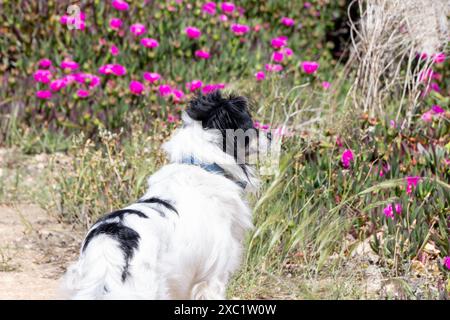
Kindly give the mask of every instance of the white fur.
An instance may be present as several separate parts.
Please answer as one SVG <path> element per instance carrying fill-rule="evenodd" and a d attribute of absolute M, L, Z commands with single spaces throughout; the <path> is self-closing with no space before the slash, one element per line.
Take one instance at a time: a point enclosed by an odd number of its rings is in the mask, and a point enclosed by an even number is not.
<path fill-rule="evenodd" d="M 216 132 L 205 131 L 200 124 L 183 114 L 185 126 L 177 130 L 169 141 L 163 145 L 171 163 L 163 167 L 148 179 L 148 190 L 142 198 L 157 197 L 171 202 L 178 211 L 179 215 L 166 209 L 164 218 L 147 204 L 137 203 L 127 207 L 140 210 L 147 215 L 148 220 L 134 215 L 129 215 L 124 218 L 124 224 L 138 232 L 140 236 L 139 246 L 129 264 L 129 276 L 125 282 L 121 282 L 121 271 L 124 265 L 124 256 L 115 240 L 105 235 L 100 235 L 91 241 L 76 263 L 70 267 L 64 278 L 64 287 L 72 299 L 224 299 L 227 284 L 231 275 L 239 266 L 242 253 L 245 232 L 252 228 L 251 211 L 243 197 L 245 192 L 255 190 L 258 184 L 250 168 L 246 167 L 248 174 L 244 173 L 231 156 L 226 155 L 216 143 L 220 137 Z M 247 186 L 245 191 L 234 182 L 220 174 L 215 174 L 204 170 L 200 167 L 181 163 L 183 158 L 191 155 L 205 163 L 217 163 L 236 180 L 247 181 Z M 104 287 L 108 287 L 108 292 L 104 292 Z"/>

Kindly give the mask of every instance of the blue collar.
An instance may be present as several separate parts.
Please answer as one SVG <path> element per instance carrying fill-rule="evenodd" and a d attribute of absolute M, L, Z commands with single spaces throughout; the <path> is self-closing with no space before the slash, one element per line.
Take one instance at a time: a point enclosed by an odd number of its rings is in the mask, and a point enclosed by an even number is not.
<path fill-rule="evenodd" d="M 236 181 L 227 176 L 225 170 L 221 167 L 215 163 L 205 163 L 195 158 L 191 155 L 190 157 L 186 157 L 182 159 L 182 163 L 185 164 L 194 165 L 199 167 L 208 172 L 215 174 L 220 174 L 227 178 L 228 178 L 234 182 L 244 190 L 247 184 L 245 181 Z"/>

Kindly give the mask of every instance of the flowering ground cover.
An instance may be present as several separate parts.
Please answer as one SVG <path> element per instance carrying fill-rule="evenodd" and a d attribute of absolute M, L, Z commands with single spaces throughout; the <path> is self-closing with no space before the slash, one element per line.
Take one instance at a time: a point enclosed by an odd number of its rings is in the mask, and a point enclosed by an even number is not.
<path fill-rule="evenodd" d="M 230 2 L 196 1 L 79 1 L 77 10 L 67 12 L 70 1 L 40 1 L 4 1 L 0 6 L 2 21 L 0 25 L 0 145 L 20 148 L 25 154 L 65 152 L 72 161 L 64 176 L 49 175 L 48 198 L 39 197 L 39 203 L 49 211 L 56 212 L 62 221 L 84 227 L 105 212 L 124 205 L 142 194 L 146 177 L 165 162 L 158 146 L 180 123 L 180 114 L 191 96 L 220 89 L 237 92 L 250 98 L 256 128 L 273 131 L 283 139 L 279 173 L 263 177 L 262 191 L 253 199 L 255 230 L 249 235 L 245 263 L 229 293 L 240 297 L 277 296 L 275 287 L 279 286 L 293 292 L 292 298 L 310 297 L 447 298 L 450 287 L 450 159 L 449 62 L 445 53 L 433 54 L 431 69 L 419 75 L 422 81 L 420 103 L 411 115 L 396 109 L 394 100 L 381 112 L 364 112 L 354 106 L 347 93 L 355 76 L 337 55 L 330 36 L 337 27 L 337 21 L 347 14 L 348 1 L 242 1 Z M 378 271 L 383 281 L 372 297 L 360 288 L 356 278 L 350 290 L 345 284 L 351 273 L 353 252 L 362 243 L 368 244 L 358 258 Z M 322 275 L 336 275 L 331 284 L 321 286 L 327 294 L 315 289 Z M 0 200 L 8 201 L 9 183 L 0 182 Z M 400 289 L 388 290 L 394 280 Z M 417 52 L 417 65 L 425 57 Z"/>

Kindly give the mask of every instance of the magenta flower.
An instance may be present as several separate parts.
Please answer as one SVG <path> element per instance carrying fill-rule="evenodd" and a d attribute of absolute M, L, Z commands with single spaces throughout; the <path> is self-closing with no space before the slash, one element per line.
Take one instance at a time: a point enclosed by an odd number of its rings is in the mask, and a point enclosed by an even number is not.
<path fill-rule="evenodd" d="M 423 114 L 422 113 L 421 119 L 425 122 L 431 122 L 433 119 L 433 115 L 432 111 L 428 111 Z"/>
<path fill-rule="evenodd" d="M 230 2 L 223 2 L 221 5 L 221 10 L 226 13 L 232 13 L 235 9 L 235 4 L 234 4 Z"/>
<path fill-rule="evenodd" d="M 419 81 L 426 82 L 429 78 L 433 78 L 434 76 L 434 71 L 430 69 L 423 71 L 421 71 L 418 76 L 419 77 Z"/>
<path fill-rule="evenodd" d="M 228 21 L 228 17 L 225 15 L 223 14 L 219 16 L 220 21 L 224 22 Z"/>
<path fill-rule="evenodd" d="M 279 64 L 266 64 L 265 67 L 266 71 L 273 72 L 278 72 L 283 70 L 283 66 Z"/>
<path fill-rule="evenodd" d="M 352 150 L 348 149 L 345 149 L 341 157 L 341 161 L 344 168 L 346 168 L 346 169 L 350 167 L 350 162 L 354 160 L 354 156 Z"/>
<path fill-rule="evenodd" d="M 281 37 L 273 38 L 271 41 L 271 43 L 272 47 L 276 48 L 276 49 L 284 47 L 288 44 L 287 43 L 288 38 L 284 36 L 279 36 Z"/>
<path fill-rule="evenodd" d="M 173 89 L 172 92 L 174 101 L 176 102 L 180 102 L 184 97 L 185 96 L 183 91 L 177 89 Z"/>
<path fill-rule="evenodd" d="M 314 61 L 304 61 L 301 63 L 301 67 L 305 73 L 310 74 L 312 74 L 316 72 L 319 67 L 319 63 Z"/>
<path fill-rule="evenodd" d="M 119 48 L 117 46 L 113 45 L 112 45 L 110 49 L 110 51 L 111 55 L 116 56 L 119 54 Z"/>
<path fill-rule="evenodd" d="M 63 61 L 62 61 L 60 66 L 62 69 L 66 69 L 75 70 L 79 68 L 79 64 L 72 60 L 67 59 Z"/>
<path fill-rule="evenodd" d="M 60 79 L 57 79 L 53 81 L 50 83 L 50 87 L 51 91 L 56 92 L 67 86 L 67 80 L 64 78 Z"/>
<path fill-rule="evenodd" d="M 90 94 L 91 93 L 87 90 L 79 89 L 76 94 L 78 94 L 76 95 L 80 98 L 85 98 L 89 96 Z"/>
<path fill-rule="evenodd" d="M 175 115 L 169 114 L 167 118 L 168 123 L 173 123 L 179 120 L 179 117 Z"/>
<path fill-rule="evenodd" d="M 294 25 L 295 23 L 296 22 L 292 19 L 287 17 L 282 17 L 281 22 L 284 25 L 290 27 Z"/>
<path fill-rule="evenodd" d="M 394 217 L 394 209 L 395 207 L 395 211 L 397 214 L 401 214 L 402 210 L 402 208 L 401 204 L 395 204 L 395 206 L 393 207 L 390 203 L 388 206 L 383 209 L 383 212 L 386 217 L 389 218 L 393 219 Z"/>
<path fill-rule="evenodd" d="M 437 64 L 439 64 L 445 62 L 445 58 L 446 59 L 445 53 L 438 53 L 433 56 L 433 62 Z"/>
<path fill-rule="evenodd" d="M 131 93 L 137 95 L 141 95 L 144 90 L 145 87 L 144 86 L 141 82 L 133 80 L 132 80 L 129 85 L 129 89 Z"/>
<path fill-rule="evenodd" d="M 126 69 L 124 66 L 117 64 L 106 64 L 108 65 L 101 66 L 98 71 L 99 73 L 104 75 L 108 75 L 112 74 L 118 76 L 122 76 L 126 74 Z"/>
<path fill-rule="evenodd" d="M 118 30 L 122 27 L 122 23 L 123 24 L 121 19 L 117 18 L 112 18 L 109 23 L 110 28 L 114 30 Z"/>
<path fill-rule="evenodd" d="M 100 79 L 98 76 L 87 73 L 81 73 L 77 74 L 74 74 L 73 76 L 75 81 L 82 84 L 89 84 L 90 89 L 91 88 L 94 88 L 98 86 L 100 83 Z M 65 81 L 68 82 L 68 79 L 65 78 Z"/>
<path fill-rule="evenodd" d="M 157 73 L 149 72 L 144 72 L 143 78 L 147 81 L 151 83 L 154 83 L 158 81 L 161 77 L 161 75 Z"/>
<path fill-rule="evenodd" d="M 195 56 L 201 59 L 209 59 L 210 57 L 210 53 L 206 51 L 202 50 L 196 50 L 195 52 Z"/>
<path fill-rule="evenodd" d="M 143 35 L 146 31 L 146 27 L 143 24 L 137 23 L 130 26 L 130 30 L 135 36 L 139 36 Z"/>
<path fill-rule="evenodd" d="M 450 270 L 450 256 L 446 256 L 445 258 L 444 256 L 443 262 L 444 266 L 448 269 Z"/>
<path fill-rule="evenodd" d="M 125 11 L 129 9 L 129 5 L 126 1 L 120 0 L 113 0 L 112 2 L 112 6 L 117 10 L 121 11 Z"/>
<path fill-rule="evenodd" d="M 159 42 L 155 39 L 151 38 L 142 38 L 140 42 L 144 47 L 151 48 L 155 48 L 159 46 Z"/>
<path fill-rule="evenodd" d="M 186 83 L 186 87 L 189 91 L 193 92 L 197 90 L 202 88 L 203 84 L 204 83 L 200 80 L 193 80 L 193 81 Z"/>
<path fill-rule="evenodd" d="M 285 47 L 286 48 L 282 48 L 282 52 L 287 56 L 292 56 L 293 54 L 293 50 L 289 48 Z"/>
<path fill-rule="evenodd" d="M 206 2 L 202 7 L 202 11 L 210 15 L 214 15 L 216 12 L 216 3 L 214 2 Z"/>
<path fill-rule="evenodd" d="M 416 187 L 421 178 L 420 176 L 408 176 L 407 178 L 406 176 L 407 185 L 406 192 L 409 194 L 411 194 L 413 190 L 413 187 Z"/>
<path fill-rule="evenodd" d="M 46 68 L 44 69 L 51 67 L 52 65 L 52 61 L 49 59 L 41 59 L 40 61 L 39 59 L 38 66 L 41 68 Z"/>
<path fill-rule="evenodd" d="M 165 85 L 160 85 L 158 89 L 159 90 L 159 94 L 164 97 L 165 96 L 170 95 L 172 93 L 172 89 L 169 85 L 163 84 Z"/>
<path fill-rule="evenodd" d="M 304 8 L 308 9 L 312 7 L 312 4 L 309 2 L 305 2 L 304 4 Z"/>
<path fill-rule="evenodd" d="M 52 95 L 51 91 L 47 90 L 41 90 L 36 92 L 36 97 L 39 99 L 46 100 L 51 99 Z"/>
<path fill-rule="evenodd" d="M 272 53 L 272 58 L 275 62 L 279 62 L 278 63 L 283 61 L 284 55 L 281 51 L 276 51 Z"/>
<path fill-rule="evenodd" d="M 199 38 L 200 37 L 202 33 L 201 32 L 198 28 L 190 26 L 185 29 L 185 32 L 188 38 L 193 39 Z"/>
<path fill-rule="evenodd" d="M 48 70 L 38 69 L 33 75 L 35 81 L 38 82 L 46 84 L 50 82 L 51 80 L 52 75 L 50 71 Z"/>
<path fill-rule="evenodd" d="M 248 25 L 236 24 L 232 24 L 231 26 L 231 30 L 235 35 L 240 36 L 241 36 L 249 32 L 250 31 L 250 27 Z"/>
<path fill-rule="evenodd" d="M 441 114 L 445 112 L 445 111 L 441 106 L 437 105 L 433 105 L 431 109 L 433 113 L 437 114 Z"/>
<path fill-rule="evenodd" d="M 209 84 L 205 85 L 202 89 L 202 93 L 205 94 L 218 90 L 225 88 L 225 84 L 221 83 L 217 84 Z"/>
<path fill-rule="evenodd" d="M 328 90 L 330 88 L 331 84 L 330 82 L 324 81 L 323 80 L 322 85 L 323 89 Z"/>
<path fill-rule="evenodd" d="M 256 82 L 257 81 L 261 81 L 265 79 L 265 77 L 266 77 L 264 72 L 263 71 L 259 71 L 255 73 Z"/>

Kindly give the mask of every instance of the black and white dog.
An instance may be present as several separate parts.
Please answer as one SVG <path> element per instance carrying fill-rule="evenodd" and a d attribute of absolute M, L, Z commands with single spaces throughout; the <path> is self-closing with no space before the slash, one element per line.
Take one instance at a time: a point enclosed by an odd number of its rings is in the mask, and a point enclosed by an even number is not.
<path fill-rule="evenodd" d="M 251 211 L 244 198 L 245 192 L 257 190 L 258 180 L 251 165 L 238 161 L 237 155 L 244 147 L 248 156 L 255 135 L 249 135 L 244 144 L 239 145 L 232 139 L 233 148 L 225 148 L 230 142 L 225 142 L 227 129 L 253 130 L 253 123 L 246 99 L 236 96 L 224 97 L 217 91 L 207 95 L 201 95 L 191 101 L 183 116 L 183 124 L 163 146 L 171 161 L 148 179 L 148 191 L 136 202 L 123 209 L 106 215 L 93 225 L 83 242 L 79 259 L 67 272 L 64 278 L 64 286 L 72 299 L 224 299 L 227 283 L 231 275 L 239 267 L 245 231 L 253 227 Z"/>

